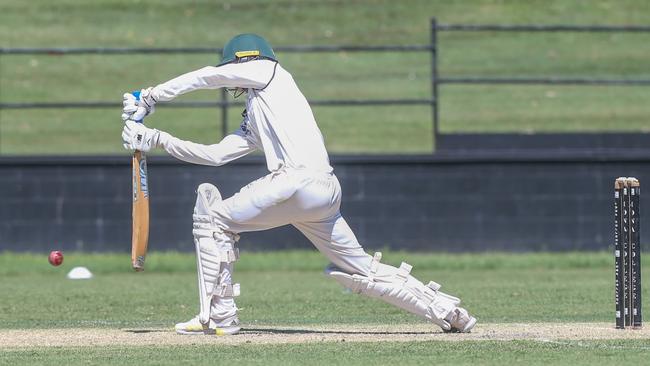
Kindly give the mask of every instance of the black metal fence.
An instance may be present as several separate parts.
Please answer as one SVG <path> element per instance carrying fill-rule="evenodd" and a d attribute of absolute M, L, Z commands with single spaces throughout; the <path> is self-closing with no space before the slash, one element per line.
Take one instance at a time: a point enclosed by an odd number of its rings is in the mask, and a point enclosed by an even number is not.
<path fill-rule="evenodd" d="M 561 32 L 621 32 L 650 33 L 650 26 L 605 26 L 595 25 L 589 26 L 567 25 L 473 25 L 451 24 L 437 24 L 435 17 L 431 21 L 431 41 L 433 50 L 432 55 L 433 103 L 434 117 L 433 116 L 434 136 L 438 134 L 439 107 L 438 102 L 438 85 L 443 84 L 497 84 L 508 85 L 527 84 L 590 85 L 650 85 L 650 79 L 605 79 L 596 77 L 582 78 L 534 77 L 500 78 L 475 76 L 459 77 L 443 77 L 439 75 L 437 67 L 438 49 L 437 32 Z"/>
<path fill-rule="evenodd" d="M 578 78 L 542 77 L 486 77 L 480 76 L 446 77 L 439 73 L 439 49 L 438 34 L 442 32 L 601 32 L 650 33 L 650 26 L 611 26 L 593 25 L 589 26 L 567 25 L 484 25 L 438 24 L 436 19 L 432 17 L 430 27 L 430 44 L 420 45 L 348 46 L 284 46 L 275 48 L 277 52 L 300 53 L 371 52 L 429 52 L 431 59 L 431 97 L 422 99 L 345 99 L 310 100 L 311 105 L 328 106 L 381 106 L 404 105 L 430 105 L 432 109 L 432 126 L 434 145 L 440 133 L 440 119 L 439 86 L 446 84 L 480 84 L 513 85 L 523 84 L 534 85 L 554 84 L 559 85 L 627 85 L 631 86 L 650 85 L 650 79 L 635 78 L 625 79 L 590 77 Z M 207 47 L 165 48 L 108 48 L 104 47 L 86 48 L 11 48 L 1 47 L 0 56 L 23 55 L 47 55 L 68 56 L 84 54 L 118 55 L 123 54 L 191 54 L 220 53 L 222 49 Z M 0 111 L 5 109 L 84 108 L 111 108 L 120 107 L 120 103 L 103 101 L 93 102 L 32 102 L 26 101 L 15 103 L 0 103 Z M 224 135 L 228 132 L 228 107 L 243 106 L 241 102 L 229 101 L 225 90 L 221 90 L 219 99 L 215 101 L 175 102 L 161 106 L 176 108 L 190 108 L 217 107 L 221 109 L 222 131 Z"/>
<path fill-rule="evenodd" d="M 45 55 L 62 56 L 85 55 L 161 54 L 221 54 L 222 48 L 199 47 L 185 48 L 115 48 L 98 47 L 94 48 L 0 48 L 0 56 L 7 55 Z M 394 45 L 372 46 L 341 46 L 286 46 L 274 47 L 275 52 L 300 53 L 370 52 L 433 52 L 433 45 Z M 84 102 L 78 101 L 68 102 L 34 102 L 0 103 L 0 109 L 27 109 L 94 108 L 120 108 L 122 103 L 111 101 Z M 403 105 L 432 105 L 434 100 L 428 99 L 347 99 L 343 100 L 331 99 L 324 100 L 310 100 L 310 104 L 320 106 L 380 106 Z M 245 103 L 228 100 L 226 89 L 221 89 L 218 100 L 212 101 L 202 101 L 161 103 L 160 106 L 174 108 L 201 108 L 216 107 L 221 109 L 222 131 L 224 137 L 228 132 L 228 107 L 241 107 Z"/>

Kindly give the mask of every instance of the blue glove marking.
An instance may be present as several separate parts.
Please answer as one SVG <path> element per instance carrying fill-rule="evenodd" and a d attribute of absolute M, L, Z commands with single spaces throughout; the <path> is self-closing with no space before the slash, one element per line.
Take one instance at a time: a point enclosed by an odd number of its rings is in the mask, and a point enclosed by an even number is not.
<path fill-rule="evenodd" d="M 139 91 L 134 91 L 131 93 L 136 99 L 136 101 L 138 101 L 140 100 L 140 96 L 141 92 Z M 143 123 L 143 119 L 135 121 L 137 123 Z"/>

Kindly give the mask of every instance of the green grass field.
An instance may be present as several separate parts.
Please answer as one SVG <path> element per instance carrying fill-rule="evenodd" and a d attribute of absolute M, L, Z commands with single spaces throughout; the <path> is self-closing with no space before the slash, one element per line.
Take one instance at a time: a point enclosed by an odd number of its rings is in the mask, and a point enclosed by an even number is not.
<path fill-rule="evenodd" d="M 650 24 L 650 3 L 642 0 L 612 1 L 555 0 L 551 1 L 432 1 L 426 0 L 390 1 L 286 1 L 254 0 L 243 2 L 102 0 L 87 2 L 77 0 L 45 1 L 3 0 L 0 15 L 0 47 L 139 47 L 222 46 L 231 36 L 245 31 L 263 34 L 275 45 L 317 44 L 338 45 L 426 44 L 429 40 L 429 18 L 435 15 L 441 23 L 554 24 Z M 443 85 L 440 91 L 441 130 L 445 132 L 628 131 L 648 131 L 648 87 L 491 86 Z M 650 34 L 559 33 L 545 34 L 509 33 L 445 33 L 439 34 L 440 75 L 445 76 L 558 76 L 563 77 L 650 78 L 647 66 Z M 71 56 L 29 55 L 4 55 L 0 57 L 0 102 L 119 101 L 123 92 L 162 82 L 186 71 L 218 62 L 219 55 L 90 55 Z M 357 99 L 430 98 L 430 56 L 426 53 L 394 53 L 278 54 L 281 61 L 294 76 L 309 99 Z M 40 154 L 121 153 L 119 109 L 81 110 L 0 110 L 0 154 Z M 393 153 L 424 153 L 434 148 L 431 136 L 431 110 L 427 107 L 389 107 L 315 107 L 315 113 L 332 153 L 386 152 Z M 147 123 L 183 138 L 208 143 L 218 141 L 221 136 L 220 111 L 212 109 L 191 109 L 175 110 L 161 108 Z M 213 91 L 185 95 L 182 100 L 212 100 L 219 95 Z M 231 109 L 228 129 L 238 128 L 238 108 Z"/>
<path fill-rule="evenodd" d="M 650 354 L 650 342 L 646 339 L 559 339 L 551 334 L 548 339 L 532 339 L 525 334 L 527 327 L 506 340 L 432 340 L 391 343 L 388 333 L 385 340 L 361 343 L 338 341 L 259 345 L 254 339 L 233 345 L 224 344 L 226 338 L 210 338 L 185 344 L 139 346 L 119 343 L 100 346 L 48 346 L 36 344 L 28 347 L 3 347 L 10 331 L 50 329 L 44 333 L 89 330 L 155 329 L 173 340 L 179 337 L 170 333 L 173 323 L 192 317 L 197 311 L 194 264 L 192 254 L 150 253 L 145 273 L 131 273 L 127 255 L 67 253 L 62 267 L 50 267 L 44 255 L 3 253 L 0 257 L 0 291 L 3 295 L 0 307 L 0 364 L 122 364 L 135 361 L 139 364 L 157 364 L 233 362 L 248 364 L 419 364 L 425 363 L 482 364 L 608 364 L 621 361 L 642 363 Z M 517 254 L 450 254 L 389 252 L 384 255 L 386 263 L 397 264 L 403 259 L 414 265 L 414 275 L 424 280 L 433 279 L 441 283 L 448 292 L 459 295 L 480 321 L 477 332 L 490 324 L 531 323 L 576 324 L 576 333 L 581 323 L 613 323 L 613 262 L 610 253 Z M 357 328 L 391 325 L 403 332 L 423 327 L 421 320 L 380 302 L 349 293 L 321 273 L 326 261 L 315 251 L 292 251 L 288 252 L 244 253 L 236 266 L 235 279 L 243 287 L 238 303 L 244 328 L 284 327 L 295 331 L 276 334 L 279 340 L 312 327 L 337 325 L 346 327 L 352 335 Z M 96 276 L 87 281 L 65 280 L 65 272 L 77 265 L 87 266 Z M 426 334 L 437 330 L 425 326 Z"/>

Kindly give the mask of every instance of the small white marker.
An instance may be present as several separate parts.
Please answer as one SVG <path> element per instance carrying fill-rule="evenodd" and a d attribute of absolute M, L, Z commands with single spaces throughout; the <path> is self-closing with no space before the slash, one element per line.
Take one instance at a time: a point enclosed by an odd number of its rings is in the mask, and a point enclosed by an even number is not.
<path fill-rule="evenodd" d="M 71 269 L 67 275 L 67 278 L 70 279 L 76 280 L 83 279 L 89 279 L 93 278 L 93 274 L 85 267 L 73 267 L 75 268 Z"/>

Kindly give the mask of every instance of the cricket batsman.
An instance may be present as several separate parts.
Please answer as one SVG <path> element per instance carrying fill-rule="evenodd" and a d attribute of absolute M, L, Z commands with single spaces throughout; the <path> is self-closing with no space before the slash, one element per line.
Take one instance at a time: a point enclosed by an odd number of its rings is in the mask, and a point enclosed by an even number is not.
<path fill-rule="evenodd" d="M 460 299 L 442 292 L 440 285 L 432 281 L 426 284 L 410 275 L 411 266 L 403 262 L 399 268 L 381 263 L 381 253 L 367 254 L 340 213 L 341 188 L 330 164 L 323 138 L 307 101 L 290 74 L 279 63 L 269 43 L 256 34 L 241 34 L 230 40 L 224 47 L 221 62 L 216 66 L 209 66 L 184 74 L 157 86 L 142 89 L 139 101 L 129 93 L 124 95 L 123 119 L 125 124 L 122 134 L 125 149 L 147 151 L 158 146 L 179 160 L 195 164 L 220 166 L 257 150 L 264 153 L 269 174 L 252 182 L 231 197 L 224 199 L 216 186 L 208 183 L 199 184 L 193 215 L 193 237 L 196 250 L 200 312 L 194 319 L 175 325 L 176 332 L 182 334 L 236 334 L 240 328 L 235 299 L 240 293 L 239 284 L 233 283 L 233 264 L 238 260 L 239 252 L 236 246 L 240 233 L 264 230 L 290 224 L 302 232 L 331 263 L 326 269 L 326 274 L 353 292 L 382 300 L 421 317 L 448 332 L 468 332 L 476 325 L 476 319 L 460 306 Z M 215 144 L 205 145 L 179 139 L 163 131 L 152 129 L 135 122 L 152 113 L 157 102 L 165 102 L 195 90 L 226 88 L 236 97 L 245 94 L 246 106 L 240 128 Z"/>

